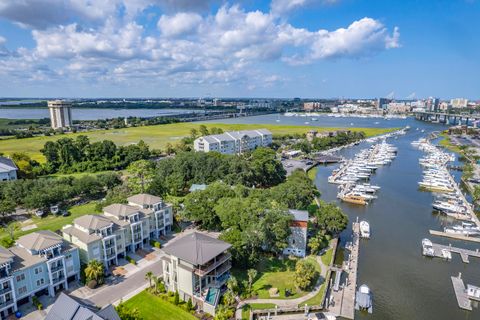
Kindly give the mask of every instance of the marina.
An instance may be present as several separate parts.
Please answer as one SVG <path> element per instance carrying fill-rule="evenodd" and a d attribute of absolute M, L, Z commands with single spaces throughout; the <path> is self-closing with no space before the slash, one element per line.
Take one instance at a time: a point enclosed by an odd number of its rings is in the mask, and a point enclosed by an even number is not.
<path fill-rule="evenodd" d="M 452 276 L 451 279 L 455 294 L 456 298 L 459 308 L 470 311 L 472 310 L 472 307 L 470 299 L 468 297 L 463 280 L 461 278 L 461 274 L 460 274 L 456 277 Z"/>

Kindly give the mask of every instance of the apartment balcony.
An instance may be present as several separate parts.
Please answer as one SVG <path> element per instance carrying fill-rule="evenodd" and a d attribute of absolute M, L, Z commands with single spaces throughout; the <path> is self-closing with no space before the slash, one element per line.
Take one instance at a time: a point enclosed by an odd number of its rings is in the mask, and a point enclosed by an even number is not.
<path fill-rule="evenodd" d="M 51 266 L 50 269 L 51 273 L 58 271 L 63 270 L 63 265 L 54 265 L 56 266 Z"/>
<path fill-rule="evenodd" d="M 3 295 L 12 291 L 12 289 L 9 285 L 7 288 L 4 288 L 0 289 L 0 295 Z"/>
<path fill-rule="evenodd" d="M 53 278 L 52 277 L 52 281 L 53 285 L 54 285 L 65 280 L 65 276 L 61 275 Z"/>
<path fill-rule="evenodd" d="M 225 262 L 231 259 L 231 254 L 229 253 L 225 253 L 216 257 L 216 261 L 215 259 L 204 265 L 194 270 L 195 274 L 200 275 L 198 276 L 203 276 L 209 273 L 214 270 Z"/>
<path fill-rule="evenodd" d="M 2 308 L 14 303 L 14 300 L 12 299 L 7 299 L 9 300 L 1 301 L 0 302 L 0 308 Z"/>
<path fill-rule="evenodd" d="M 106 260 L 110 260 L 116 257 L 116 253 L 114 251 L 106 254 Z"/>

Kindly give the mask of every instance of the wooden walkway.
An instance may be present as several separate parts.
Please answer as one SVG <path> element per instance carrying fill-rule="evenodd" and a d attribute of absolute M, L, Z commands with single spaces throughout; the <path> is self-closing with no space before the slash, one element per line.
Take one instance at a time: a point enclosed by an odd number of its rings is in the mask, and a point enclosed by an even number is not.
<path fill-rule="evenodd" d="M 442 251 L 443 250 L 447 250 L 450 252 L 454 253 L 458 253 L 461 257 L 462 261 L 465 263 L 469 263 L 469 256 L 480 258 L 480 253 L 478 249 L 476 251 L 472 250 L 455 247 L 454 247 L 450 245 L 446 246 L 440 244 L 432 243 L 432 248 L 433 246 L 435 256 L 438 257 L 443 258 Z"/>
<path fill-rule="evenodd" d="M 455 293 L 458 305 L 461 309 L 469 310 L 471 311 L 472 309 L 471 302 L 468 297 L 466 291 L 463 281 L 461 278 L 461 274 L 458 275 L 460 276 L 454 277 L 452 275 L 451 279 L 452 283 Z"/>
<path fill-rule="evenodd" d="M 443 231 L 429 230 L 430 234 L 437 236 L 441 236 L 459 240 L 468 241 L 473 242 L 480 243 L 480 238 L 474 237 L 470 237 L 456 234 L 441 232 Z"/>
<path fill-rule="evenodd" d="M 350 252 L 348 261 L 344 261 L 343 270 L 347 276 L 346 283 L 342 286 L 340 286 L 340 290 L 331 292 L 334 304 L 329 306 L 328 310 L 337 316 L 348 319 L 354 319 L 355 309 L 354 310 L 355 302 L 355 296 L 357 285 L 357 277 L 360 237 L 360 228 L 358 222 L 354 222 L 353 227 L 352 244 L 348 248 Z"/>

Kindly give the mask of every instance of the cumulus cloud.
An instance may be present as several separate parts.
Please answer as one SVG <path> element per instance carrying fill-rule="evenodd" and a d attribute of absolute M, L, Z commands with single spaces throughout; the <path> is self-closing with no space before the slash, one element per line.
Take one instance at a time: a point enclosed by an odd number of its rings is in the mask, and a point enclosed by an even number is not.
<path fill-rule="evenodd" d="M 172 16 L 162 15 L 159 20 L 157 25 L 163 35 L 168 36 L 178 36 L 183 35 L 190 34 L 196 30 L 203 18 L 199 14 L 193 13 L 181 12 L 176 14 Z"/>
<path fill-rule="evenodd" d="M 279 16 L 277 12 L 285 12 L 306 5 L 311 0 L 273 1 L 271 12 L 247 11 L 238 5 L 222 5 L 214 14 L 198 13 L 197 9 L 209 5 L 211 1 L 200 1 L 191 8 L 192 1 L 146 0 L 111 0 L 108 5 L 97 4 L 104 1 L 82 0 L 64 0 L 56 7 L 52 5 L 52 9 L 68 5 L 80 17 L 91 23 L 86 23 L 82 20 L 57 17 L 56 24 L 29 20 L 26 13 L 22 16 L 16 16 L 15 21 L 33 26 L 32 35 L 37 47 L 15 53 L 25 60 L 19 65 L 38 77 L 72 77 L 114 82 L 150 79 L 162 79 L 173 85 L 184 83 L 244 83 L 255 87 L 266 86 L 285 81 L 281 76 L 261 73 L 259 67 L 266 61 L 279 63 L 286 62 L 292 65 L 311 63 L 321 59 L 336 58 L 355 58 L 399 47 L 400 34 L 397 27 L 391 31 L 379 21 L 372 18 L 364 18 L 353 22 L 348 26 L 334 30 L 311 30 L 296 27 Z M 164 12 L 157 21 L 158 30 L 147 32 L 136 18 L 141 11 L 150 5 L 178 7 L 180 12 Z M 0 66 L 0 74 L 12 73 L 18 57 L 7 57 Z M 0 0 L 0 16 L 14 12 L 10 1 Z M 21 0 L 16 5 L 34 2 L 53 3 L 53 0 Z M 0 55 L 7 50 L 0 38 Z"/>
<path fill-rule="evenodd" d="M 300 8 L 308 5 L 317 3 L 318 4 L 335 4 L 341 0 L 272 0 L 270 6 L 272 13 L 276 15 L 283 15 Z"/>

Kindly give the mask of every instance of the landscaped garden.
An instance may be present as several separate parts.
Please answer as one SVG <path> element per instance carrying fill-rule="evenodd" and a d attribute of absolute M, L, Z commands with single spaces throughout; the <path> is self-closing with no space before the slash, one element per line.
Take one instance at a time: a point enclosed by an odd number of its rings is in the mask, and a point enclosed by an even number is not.
<path fill-rule="evenodd" d="M 179 306 L 173 305 L 173 301 L 165 300 L 160 297 L 146 291 L 143 291 L 136 295 L 124 303 L 124 305 L 131 309 L 138 309 L 141 319 L 146 320 L 156 320 L 160 319 L 177 320 L 195 320 L 197 318 Z M 185 304 L 185 302 L 181 302 L 179 303 Z"/>

